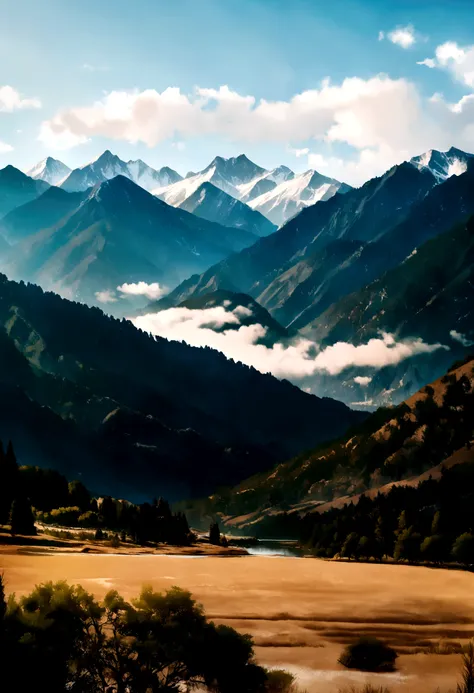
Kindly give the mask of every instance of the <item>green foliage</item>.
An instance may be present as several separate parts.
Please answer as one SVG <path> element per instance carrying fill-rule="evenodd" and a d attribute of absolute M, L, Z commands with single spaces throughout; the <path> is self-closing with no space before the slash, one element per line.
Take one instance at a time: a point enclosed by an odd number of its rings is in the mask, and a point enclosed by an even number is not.
<path fill-rule="evenodd" d="M 165 593 L 158 593 L 145 586 L 137 599 L 127 603 L 116 591 L 109 592 L 100 604 L 81 587 L 60 582 L 38 585 L 30 595 L 19 600 L 10 599 L 8 612 L 0 622 L 4 629 L 2 675 L 6 681 L 21 671 L 22 690 L 46 690 L 50 693 L 63 693 L 68 690 L 84 693 L 103 693 L 110 690 L 139 693 L 162 690 L 178 690 L 183 687 L 206 686 L 217 693 L 287 693 L 290 685 L 287 678 L 269 676 L 253 659 L 253 644 L 250 636 L 241 635 L 231 628 L 208 622 L 202 609 L 188 592 L 175 587 Z"/>
<path fill-rule="evenodd" d="M 354 643 L 347 646 L 343 651 L 339 660 L 342 665 L 351 669 L 357 669 L 362 671 L 383 672 L 389 672 L 394 670 L 397 657 L 397 652 L 376 638 L 362 637 Z"/>
<path fill-rule="evenodd" d="M 77 522 L 79 526 L 87 528 L 93 528 L 99 526 L 99 516 L 97 512 L 92 511 L 88 511 L 78 516 Z"/>
<path fill-rule="evenodd" d="M 470 532 L 466 532 L 457 537 L 454 543 L 452 551 L 453 558 L 457 561 L 467 566 L 474 564 L 474 535 Z"/>
<path fill-rule="evenodd" d="M 70 503 L 73 506 L 77 506 L 83 511 L 87 511 L 90 506 L 91 497 L 89 492 L 82 482 L 76 480 L 68 483 L 68 488 Z"/>

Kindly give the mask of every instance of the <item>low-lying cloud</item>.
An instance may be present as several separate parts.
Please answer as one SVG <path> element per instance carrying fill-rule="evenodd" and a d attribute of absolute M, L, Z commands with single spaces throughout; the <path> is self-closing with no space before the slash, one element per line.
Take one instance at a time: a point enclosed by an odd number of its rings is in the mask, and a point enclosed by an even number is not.
<path fill-rule="evenodd" d="M 96 292 L 95 297 L 97 301 L 104 304 L 117 302 L 120 299 L 125 299 L 129 297 L 145 297 L 151 300 L 156 300 L 164 295 L 168 290 L 157 282 L 149 284 L 143 281 L 135 283 L 125 283 L 116 287 L 116 290 L 109 289 Z"/>
<path fill-rule="evenodd" d="M 385 334 L 357 346 L 342 341 L 321 349 L 317 343 L 304 338 L 298 338 L 286 343 L 278 342 L 271 347 L 258 343 L 268 332 L 262 324 L 242 325 L 238 309 L 230 311 L 221 306 L 199 310 L 179 307 L 131 319 L 137 328 L 171 340 L 184 341 L 193 346 L 201 347 L 208 346 L 224 353 L 227 357 L 254 367 L 263 373 L 270 372 L 275 376 L 296 381 L 318 374 L 338 375 L 348 368 L 354 367 L 381 368 L 398 363 L 415 355 L 431 353 L 439 349 L 449 349 L 440 343 L 428 344 L 419 338 L 406 339 L 397 341 L 393 335 Z M 214 329 L 233 326 L 218 332 Z"/>
<path fill-rule="evenodd" d="M 471 340 L 461 333 L 455 330 L 451 330 L 450 333 L 451 338 L 466 347 L 472 346 L 474 345 L 474 341 Z"/>
<path fill-rule="evenodd" d="M 166 293 L 166 289 L 157 282 L 149 284 L 143 281 L 135 283 L 125 283 L 122 285 L 117 287 L 117 291 L 124 295 L 137 296 L 145 296 L 152 300 L 158 299 Z"/>

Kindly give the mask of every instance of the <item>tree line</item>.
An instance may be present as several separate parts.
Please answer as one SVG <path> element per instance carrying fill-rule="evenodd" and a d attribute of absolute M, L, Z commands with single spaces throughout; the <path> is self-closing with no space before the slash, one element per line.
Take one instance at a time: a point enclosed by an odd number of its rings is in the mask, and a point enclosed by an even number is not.
<path fill-rule="evenodd" d="M 5 449 L 0 440 L 0 525 L 10 525 L 11 533 L 17 535 L 36 535 L 35 520 L 48 524 L 110 530 L 120 535 L 123 541 L 129 539 L 136 543 L 161 542 L 177 545 L 187 545 L 195 539 L 183 512 L 173 513 L 167 501 L 161 498 L 137 505 L 124 500 L 119 500 L 109 497 L 95 498 L 81 481 L 69 481 L 57 471 L 29 466 L 19 466 L 11 440 Z"/>
<path fill-rule="evenodd" d="M 261 529 L 271 536 L 284 536 L 297 537 L 314 555 L 324 558 L 342 557 L 351 560 L 392 560 L 413 563 L 430 563 L 437 564 L 454 562 L 467 567 L 474 565 L 474 463 L 465 463 L 441 470 L 440 479 L 429 478 L 415 486 L 393 486 L 388 493 L 378 493 L 372 497 L 361 495 L 358 500 L 320 513 L 312 512 L 300 517 L 298 513 L 290 512 L 270 517 Z"/>

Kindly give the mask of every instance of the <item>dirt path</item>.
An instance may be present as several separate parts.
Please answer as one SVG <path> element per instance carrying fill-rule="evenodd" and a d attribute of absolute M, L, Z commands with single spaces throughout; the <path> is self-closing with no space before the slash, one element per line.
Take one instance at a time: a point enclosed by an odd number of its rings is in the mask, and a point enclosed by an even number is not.
<path fill-rule="evenodd" d="M 172 556 L 56 555 L 0 555 L 0 568 L 5 574 L 8 592 L 26 593 L 40 581 L 66 579 L 72 583 L 79 583 L 100 597 L 114 587 L 127 598 L 134 597 L 145 582 L 163 590 L 175 584 L 189 589 L 204 606 L 209 617 L 253 634 L 259 663 L 290 668 L 298 675 L 301 685 L 311 693 L 336 693 L 343 685 L 368 681 L 389 686 L 393 692 L 430 693 L 439 687 L 442 693 L 454 687 L 460 662 L 459 655 L 425 654 L 429 646 L 448 643 L 450 649 L 474 636 L 474 577 L 471 573 L 402 566 L 352 564 L 293 558 L 269 557 L 192 557 Z M 363 633 L 383 637 L 401 653 L 397 674 L 379 676 L 348 673 L 336 663 L 343 645 Z"/>

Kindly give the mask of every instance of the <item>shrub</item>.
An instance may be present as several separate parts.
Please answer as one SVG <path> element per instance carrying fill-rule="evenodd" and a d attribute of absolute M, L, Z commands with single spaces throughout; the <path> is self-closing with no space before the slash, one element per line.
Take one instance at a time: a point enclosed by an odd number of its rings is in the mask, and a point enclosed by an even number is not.
<path fill-rule="evenodd" d="M 115 534 L 111 537 L 110 542 L 110 546 L 113 548 L 119 548 L 120 546 L 120 540 L 118 535 L 116 534 Z"/>
<path fill-rule="evenodd" d="M 294 675 L 287 671 L 282 669 L 276 670 L 266 670 L 266 679 L 265 690 L 269 693 L 288 693 L 295 689 L 295 679 Z"/>
<path fill-rule="evenodd" d="M 68 507 L 62 507 L 51 510 L 49 517 L 49 521 L 54 524 L 65 526 L 73 526 L 77 525 L 79 514 L 80 516 L 80 511 L 79 507 L 75 506 Z"/>
<path fill-rule="evenodd" d="M 92 511 L 88 511 L 78 516 L 78 522 L 79 526 L 89 528 L 93 528 L 99 526 L 99 518 L 98 513 Z"/>
<path fill-rule="evenodd" d="M 376 638 L 362 637 L 354 643 L 347 646 L 342 653 L 340 658 L 339 663 L 348 668 L 374 672 L 389 672 L 394 670 L 397 653 L 393 649 Z"/>

